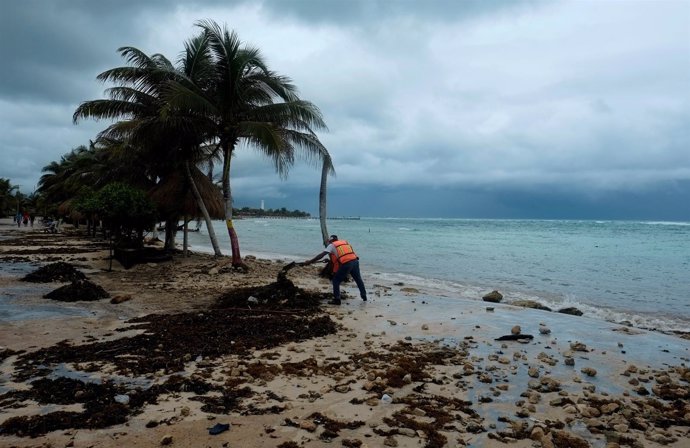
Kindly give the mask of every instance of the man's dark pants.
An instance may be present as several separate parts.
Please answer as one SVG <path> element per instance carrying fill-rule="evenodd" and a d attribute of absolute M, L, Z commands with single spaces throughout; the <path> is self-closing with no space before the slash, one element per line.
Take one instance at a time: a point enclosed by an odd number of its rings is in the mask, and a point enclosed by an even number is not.
<path fill-rule="evenodd" d="M 333 286 L 333 293 L 336 301 L 340 301 L 340 283 L 346 278 L 349 273 L 353 278 L 359 289 L 361 298 L 366 300 L 366 290 L 361 275 L 359 267 L 359 260 L 353 260 L 340 266 L 338 270 L 334 275 L 332 280 Z"/>

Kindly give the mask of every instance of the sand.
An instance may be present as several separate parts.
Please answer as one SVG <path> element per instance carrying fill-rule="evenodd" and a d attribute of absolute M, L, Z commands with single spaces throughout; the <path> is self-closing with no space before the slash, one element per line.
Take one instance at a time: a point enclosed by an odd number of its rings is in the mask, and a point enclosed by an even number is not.
<path fill-rule="evenodd" d="M 0 446 L 146 447 L 164 445 L 184 447 L 316 447 L 331 444 L 356 447 L 558 446 L 690 446 L 690 379 L 688 341 L 674 336 L 629 328 L 591 319 L 505 305 L 443 297 L 404 285 L 368 284 L 370 301 L 362 303 L 353 283 L 343 286 L 349 297 L 338 307 L 324 304 L 316 311 L 275 310 L 249 330 L 257 339 L 226 336 L 216 342 L 222 349 L 217 356 L 201 356 L 219 347 L 198 348 L 182 357 L 182 363 L 139 374 L 136 368 L 122 370 L 116 363 L 84 360 L 92 347 L 113 347 L 123 339 L 161 330 L 142 329 L 130 320 L 153 314 L 221 317 L 215 307 L 220 296 L 238 288 L 270 285 L 288 260 L 259 260 L 248 256 L 249 274 L 229 269 L 227 260 L 194 253 L 188 259 L 176 254 L 171 261 L 137 265 L 127 270 L 110 259 L 106 243 L 84 237 L 79 231 L 65 225 L 59 235 L 44 234 L 37 228 L 17 228 L 4 219 L 0 224 L 0 352 Z M 66 283 L 25 283 L 19 278 L 57 260 L 70 263 L 110 294 L 108 299 L 74 302 L 54 302 L 41 297 Z M 83 412 L 91 386 L 101 405 L 126 414 L 123 422 L 98 428 L 81 425 L 75 416 Z M 300 289 L 326 296 L 331 284 L 317 275 L 318 266 L 291 269 L 287 277 Z M 22 356 L 33 356 L 68 340 L 70 357 L 31 371 Z M 150 348 L 150 361 L 192 341 L 201 330 L 190 317 L 188 330 Z M 18 394 L 32 389 L 39 373 L 55 386 L 62 376 L 71 379 L 60 386 L 69 389 L 64 398 Z M 337 332 L 299 340 L 302 325 L 316 331 L 315 320 L 324 318 L 337 324 Z M 42 431 L 40 417 L 60 412 L 72 412 L 54 431 Z M 218 335 L 228 335 L 224 323 L 263 314 L 260 310 L 241 310 L 218 322 Z M 35 418 L 34 438 L 10 429 L 21 417 Z M 264 335 L 277 328 L 289 341 L 261 349 Z M 534 339 L 495 341 L 516 327 Z M 217 424 L 230 424 L 229 429 L 213 436 L 208 430 Z M 139 404 L 146 391 L 156 390 L 155 398 Z M 136 356 L 118 347 L 118 360 Z M 280 327 L 281 320 L 300 327 Z M 366 283 L 366 260 L 362 260 L 363 274 Z M 173 388 L 176 377 L 185 383 Z"/>

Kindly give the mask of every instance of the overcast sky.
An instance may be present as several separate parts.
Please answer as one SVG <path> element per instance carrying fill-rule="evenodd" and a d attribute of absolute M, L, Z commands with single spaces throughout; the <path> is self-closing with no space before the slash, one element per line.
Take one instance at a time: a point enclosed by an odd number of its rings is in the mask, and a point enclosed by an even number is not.
<path fill-rule="evenodd" d="M 320 107 L 330 131 L 318 134 L 333 157 L 337 175 L 329 180 L 329 216 L 399 216 L 690 220 L 690 0 L 625 1 L 409 0 L 142 1 L 136 0 L 3 0 L 0 4 L 0 177 L 8 178 L 26 193 L 34 191 L 43 167 L 79 145 L 84 145 L 109 123 L 88 121 L 72 124 L 72 113 L 81 102 L 104 97 L 106 86 L 95 79 L 101 71 L 125 64 L 116 51 L 120 46 L 134 46 L 149 54 L 161 53 L 175 62 L 185 41 L 199 32 L 196 21 L 209 18 L 236 31 L 243 42 L 260 48 L 271 69 L 292 79 L 303 97 Z M 236 206 L 284 207 L 317 213 L 320 169 L 298 161 L 284 182 L 277 177 L 270 162 L 256 156 L 251 148 L 242 148 L 231 173 Z"/>

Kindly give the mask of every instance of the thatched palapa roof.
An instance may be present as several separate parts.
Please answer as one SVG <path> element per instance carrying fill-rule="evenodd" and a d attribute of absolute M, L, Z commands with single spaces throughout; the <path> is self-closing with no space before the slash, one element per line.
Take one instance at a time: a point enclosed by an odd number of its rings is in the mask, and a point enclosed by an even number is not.
<path fill-rule="evenodd" d="M 149 196 L 156 204 L 163 215 L 168 216 L 174 215 L 192 217 L 200 217 L 201 213 L 194 198 L 192 191 L 185 176 L 181 173 L 173 173 L 149 191 Z M 224 219 L 224 205 L 221 190 L 214 184 L 197 168 L 191 168 L 193 178 L 211 218 L 216 219 Z"/>

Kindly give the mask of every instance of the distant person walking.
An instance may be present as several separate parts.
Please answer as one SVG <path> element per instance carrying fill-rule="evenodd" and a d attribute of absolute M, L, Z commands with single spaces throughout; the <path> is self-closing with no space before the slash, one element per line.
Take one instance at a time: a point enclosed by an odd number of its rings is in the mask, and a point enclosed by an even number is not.
<path fill-rule="evenodd" d="M 365 286 L 361 277 L 359 265 L 359 259 L 351 246 L 347 241 L 338 239 L 337 235 L 331 235 L 329 238 L 329 243 L 325 250 L 317 255 L 313 258 L 304 262 L 305 266 L 311 264 L 319 260 L 329 254 L 333 267 L 334 276 L 332 280 L 334 299 L 327 303 L 337 305 L 341 305 L 340 290 L 340 283 L 350 274 L 358 286 L 362 300 L 367 302 L 367 296 Z"/>
<path fill-rule="evenodd" d="M 18 228 L 19 227 L 21 227 L 22 215 L 22 214 L 19 210 L 16 215 L 16 220 Z"/>
<path fill-rule="evenodd" d="M 23 217 L 23 222 L 25 227 L 27 227 L 29 222 L 29 215 L 28 211 L 25 211 Z"/>

